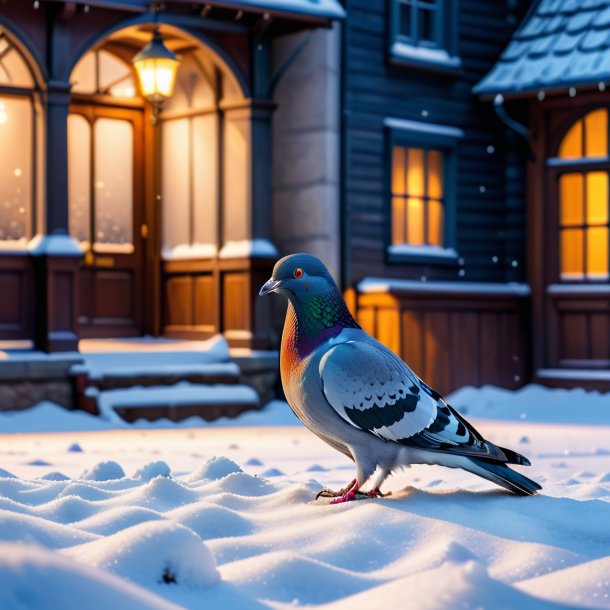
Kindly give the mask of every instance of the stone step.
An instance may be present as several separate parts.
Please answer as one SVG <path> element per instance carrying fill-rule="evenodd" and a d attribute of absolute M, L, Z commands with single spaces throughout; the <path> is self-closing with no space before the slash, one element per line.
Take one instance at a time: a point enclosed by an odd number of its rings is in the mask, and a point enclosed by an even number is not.
<path fill-rule="evenodd" d="M 103 367 L 92 368 L 85 364 L 72 367 L 71 373 L 75 379 L 77 391 L 83 392 L 86 387 L 94 387 L 100 390 L 105 390 L 129 388 L 135 386 L 171 386 L 183 381 L 195 384 L 218 384 L 233 385 L 238 383 L 240 378 L 240 368 L 235 362 L 223 362 L 206 364 L 196 363 L 162 363 L 112 366 L 108 364 Z"/>
<path fill-rule="evenodd" d="M 166 418 L 172 421 L 180 421 L 196 415 L 207 421 L 212 421 L 221 417 L 233 418 L 248 410 L 258 409 L 260 405 L 258 394 L 253 388 L 239 384 L 218 384 L 214 385 L 183 383 L 172 386 L 131 387 L 126 389 L 116 389 L 101 391 L 92 387 L 87 389 L 86 394 L 88 398 L 96 403 L 97 409 L 101 416 L 111 420 L 119 417 L 127 422 L 132 423 L 139 419 L 145 419 L 149 421 Z"/>

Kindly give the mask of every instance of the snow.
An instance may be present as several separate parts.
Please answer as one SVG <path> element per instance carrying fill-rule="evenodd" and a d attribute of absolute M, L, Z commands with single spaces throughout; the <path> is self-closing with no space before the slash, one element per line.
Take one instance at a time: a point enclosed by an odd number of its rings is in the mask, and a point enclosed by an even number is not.
<path fill-rule="evenodd" d="M 232 421 L 186 427 L 170 424 L 112 428 L 110 421 L 93 430 L 84 415 L 56 409 L 40 416 L 54 421 L 46 433 L 27 432 L 35 421 L 25 412 L 0 416 L 0 431 L 12 420 L 15 433 L 0 436 L 0 607 L 18 610 L 129 608 L 334 609 L 370 608 L 399 609 L 493 608 L 508 609 L 610 608 L 610 394 L 529 386 L 515 392 L 490 387 L 461 389 L 448 398 L 490 439 L 528 455 L 534 465 L 520 469 L 545 486 L 541 496 L 515 497 L 466 472 L 420 465 L 392 475 L 383 488 L 394 492 L 386 498 L 333 506 L 312 499 L 321 487 L 339 488 L 354 476 L 351 462 L 300 426 L 285 404 L 279 401 Z"/>
<path fill-rule="evenodd" d="M 529 285 L 515 282 L 501 283 L 436 281 L 421 282 L 410 280 L 390 279 L 366 277 L 357 284 L 358 291 L 363 293 L 397 291 L 414 292 L 430 292 L 496 295 L 503 295 L 526 296 L 530 294 Z"/>
<path fill-rule="evenodd" d="M 422 255 L 433 257 L 452 259 L 457 259 L 458 255 L 457 251 L 452 248 L 445 248 L 438 246 L 431 245 L 427 246 L 418 246 L 407 244 L 393 244 L 388 247 L 388 253 L 391 255 L 403 255 L 407 256 Z"/>
<path fill-rule="evenodd" d="M 402 119 L 388 117 L 384 119 L 384 126 L 391 129 L 442 136 L 449 138 L 459 139 L 464 138 L 464 134 L 463 130 L 452 126 Z"/>
<path fill-rule="evenodd" d="M 67 234 L 52 234 L 50 235 L 36 235 L 28 244 L 28 249 L 31 254 L 35 256 L 47 255 L 73 257 L 83 257 L 83 250 L 75 239 Z"/>
<path fill-rule="evenodd" d="M 432 49 L 419 46 L 415 46 L 400 42 L 395 42 L 391 45 L 390 52 L 395 58 L 422 64 L 430 64 L 449 69 L 458 69 L 461 65 L 461 61 L 459 57 L 452 56 L 442 49 Z"/>
<path fill-rule="evenodd" d="M 162 249 L 161 258 L 165 260 L 205 259 L 214 257 L 217 253 L 217 248 L 215 244 L 197 244 L 180 244 L 172 247 L 164 246 Z"/>
<path fill-rule="evenodd" d="M 268 239 L 259 239 L 236 241 L 229 241 L 222 247 L 219 254 L 219 258 L 226 259 L 248 257 L 270 258 L 274 259 L 278 257 L 278 250 Z"/>
<path fill-rule="evenodd" d="M 334 19 L 343 19 L 345 16 L 345 11 L 338 0 L 227 0 L 222 2 L 218 1 L 214 3 L 220 5 L 225 4 L 232 7 L 241 7 L 268 10 L 274 13 L 302 14 Z"/>

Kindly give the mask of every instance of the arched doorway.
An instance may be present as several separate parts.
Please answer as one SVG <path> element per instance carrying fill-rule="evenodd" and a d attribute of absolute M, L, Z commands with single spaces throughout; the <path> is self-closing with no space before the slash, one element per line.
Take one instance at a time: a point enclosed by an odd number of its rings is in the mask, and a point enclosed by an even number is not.
<path fill-rule="evenodd" d="M 152 27 L 148 24 L 119 30 L 83 55 L 72 71 L 72 102 L 68 121 L 69 231 L 79 241 L 86 254 L 80 276 L 79 335 L 83 337 L 111 337 L 156 334 L 176 320 L 192 328 L 196 297 L 206 302 L 198 304 L 197 310 L 212 311 L 216 305 L 214 292 L 197 290 L 210 278 L 165 277 L 165 266 L 175 261 L 201 263 L 216 257 L 222 241 L 223 210 L 228 199 L 240 198 L 236 188 L 247 183 L 245 179 L 229 186 L 229 196 L 226 183 L 229 171 L 243 175 L 247 168 L 241 149 L 247 149 L 247 133 L 241 141 L 230 134 L 226 105 L 244 98 L 235 76 L 211 49 L 175 27 L 160 26 L 166 45 L 181 58 L 174 91 L 153 125 L 150 105 L 142 98 L 131 60 L 151 37 Z"/>

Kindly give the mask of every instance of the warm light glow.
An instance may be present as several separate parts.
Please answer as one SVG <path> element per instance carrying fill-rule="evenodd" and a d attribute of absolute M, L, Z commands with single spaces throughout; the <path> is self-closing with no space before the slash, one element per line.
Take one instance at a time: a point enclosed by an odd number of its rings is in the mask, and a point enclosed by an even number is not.
<path fill-rule="evenodd" d="M 392 199 L 392 244 L 401 244 L 406 242 L 405 227 L 405 200 L 399 196 Z"/>
<path fill-rule="evenodd" d="M 573 159 L 585 157 L 608 157 L 608 112 L 606 108 L 595 110 L 589 113 L 583 118 L 578 120 L 572 125 L 563 138 L 559 147 L 558 157 L 566 159 Z"/>
<path fill-rule="evenodd" d="M 587 114 L 584 119 L 585 123 L 585 142 L 586 144 L 585 157 L 605 157 L 608 153 L 608 144 L 607 140 L 608 130 L 608 118 L 606 109 L 598 109 Z"/>
<path fill-rule="evenodd" d="M 562 231 L 561 238 L 561 274 L 564 279 L 583 279 L 583 231 L 580 229 L 567 229 Z"/>
<path fill-rule="evenodd" d="M 582 224 L 583 220 L 583 198 L 584 194 L 583 175 L 579 173 L 564 174 L 560 178 L 560 218 L 562 226 L 578 224 Z"/>
<path fill-rule="evenodd" d="M 179 62 L 176 56 L 165 47 L 160 33 L 155 29 L 152 41 L 137 54 L 133 61 L 140 83 L 142 94 L 152 102 L 160 102 L 172 96 Z"/>
<path fill-rule="evenodd" d="M 439 151 L 395 146 L 392 152 L 392 169 L 391 240 L 394 245 L 404 244 L 421 246 L 430 245 L 442 247 L 444 245 L 443 154 Z"/>
<path fill-rule="evenodd" d="M 582 157 L 582 120 L 578 120 L 568 131 L 561 142 L 559 149 L 559 158 L 578 158 Z"/>
<path fill-rule="evenodd" d="M 8 118 L 7 112 L 4 104 L 0 102 L 0 124 L 4 124 L 7 122 Z"/>
<path fill-rule="evenodd" d="M 443 216 L 444 212 L 442 203 L 437 200 L 430 200 L 428 204 L 428 243 L 432 245 L 443 246 Z"/>
<path fill-rule="evenodd" d="M 407 175 L 407 194 L 411 196 L 424 196 L 424 151 L 420 149 L 409 148 L 407 151 L 408 156 Z"/>
<path fill-rule="evenodd" d="M 144 96 L 150 99 L 155 99 L 160 98 L 165 99 L 171 97 L 173 90 L 177 68 L 177 61 L 165 59 L 145 59 L 136 63 L 135 65 L 140 81 L 142 92 Z"/>
<path fill-rule="evenodd" d="M 587 277 L 591 279 L 608 279 L 608 227 L 590 227 L 587 232 Z"/>
<path fill-rule="evenodd" d="M 424 203 L 422 199 L 416 198 L 411 198 L 407 200 L 407 243 L 414 245 L 424 245 Z"/>
<path fill-rule="evenodd" d="M 608 224 L 608 174 L 605 172 L 590 172 L 586 174 L 587 194 L 587 224 Z"/>

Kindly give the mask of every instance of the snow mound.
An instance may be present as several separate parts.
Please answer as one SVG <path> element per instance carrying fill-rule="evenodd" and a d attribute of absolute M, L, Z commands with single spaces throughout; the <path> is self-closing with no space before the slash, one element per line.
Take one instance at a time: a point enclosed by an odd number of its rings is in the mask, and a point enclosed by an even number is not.
<path fill-rule="evenodd" d="M 96 464 L 93 468 L 84 471 L 80 478 L 84 480 L 99 481 L 106 481 L 124 478 L 126 476 L 124 470 L 117 462 L 110 460 Z"/>
<path fill-rule="evenodd" d="M 78 529 L 95 534 L 105 536 L 110 535 L 122 530 L 145 522 L 163 519 L 163 516 L 158 512 L 149 508 L 129 506 L 117 506 L 95 514 L 74 524 Z"/>
<path fill-rule="evenodd" d="M 384 610 L 403 610 L 408 605 L 409 610 L 437 610 L 443 608 L 492 608 L 496 610 L 551 610 L 567 609 L 564 605 L 547 602 L 519 591 L 490 577 L 484 566 L 474 561 L 463 563 L 446 563 L 438 568 L 409 576 L 371 588 L 364 592 L 326 606 L 325 610 L 347 610 L 351 608 L 384 608 Z M 408 604 L 404 603 L 407 594 Z"/>
<path fill-rule="evenodd" d="M 171 468 L 163 461 L 156 461 L 146 464 L 134 473 L 134 478 L 145 481 L 149 481 L 154 478 L 159 477 L 163 477 L 170 478 Z"/>
<path fill-rule="evenodd" d="M 82 453 L 83 451 L 82 447 L 77 443 L 75 442 L 70 445 L 67 450 L 68 452 L 77 453 Z"/>
<path fill-rule="evenodd" d="M 0 469 L 0 478 L 15 478 L 17 477 L 13 474 L 1 468 Z"/>
<path fill-rule="evenodd" d="M 254 531 L 254 524 L 249 520 L 243 517 L 238 512 L 203 501 L 178 508 L 166 514 L 169 518 L 188 527 L 205 540 L 228 537 L 235 537 L 248 535 Z"/>
<path fill-rule="evenodd" d="M 220 576 L 212 553 L 197 534 L 188 528 L 179 524 L 163 521 L 142 523 L 101 539 L 65 550 L 66 554 L 88 564 L 114 573 L 133 582 L 149 586 L 156 584 L 173 584 L 196 588 L 207 588 L 219 581 Z"/>
<path fill-rule="evenodd" d="M 149 592 L 109 573 L 93 569 L 52 552 L 35 546 L 3 543 L 0 547 L 0 608 L 15 610 L 47 610 L 51 609 L 72 610 L 109 610 L 178 610 L 178 606 L 168 602 Z"/>
<path fill-rule="evenodd" d="M 233 473 L 241 473 L 242 470 L 235 462 L 228 458 L 224 457 L 214 456 L 198 467 L 189 477 L 189 481 L 214 480 L 219 480 Z"/>
<path fill-rule="evenodd" d="M 65 481 L 70 480 L 68 476 L 58 471 L 53 471 L 41 476 L 40 479 L 46 481 Z"/>

